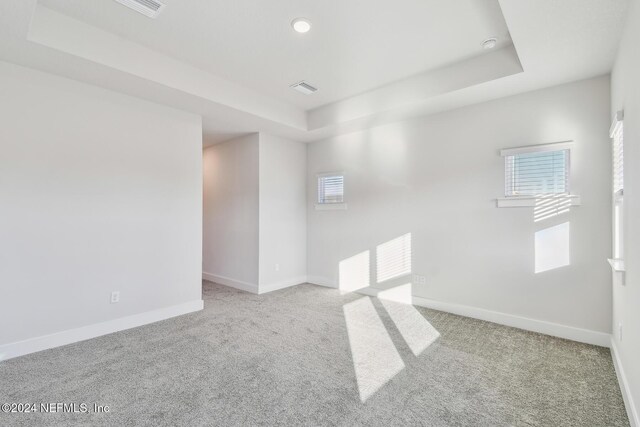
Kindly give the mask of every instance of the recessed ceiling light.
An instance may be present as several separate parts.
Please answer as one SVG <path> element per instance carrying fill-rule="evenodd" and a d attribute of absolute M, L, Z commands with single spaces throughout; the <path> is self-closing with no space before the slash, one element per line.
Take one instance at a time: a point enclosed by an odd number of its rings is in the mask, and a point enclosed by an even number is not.
<path fill-rule="evenodd" d="M 311 28 L 311 24 L 310 21 L 305 18 L 295 18 L 291 23 L 292 26 L 295 31 L 299 33 L 304 33 L 308 32 Z"/>
<path fill-rule="evenodd" d="M 481 45 L 485 49 L 492 49 L 496 46 L 497 42 L 497 38 L 491 38 L 484 40 Z"/>

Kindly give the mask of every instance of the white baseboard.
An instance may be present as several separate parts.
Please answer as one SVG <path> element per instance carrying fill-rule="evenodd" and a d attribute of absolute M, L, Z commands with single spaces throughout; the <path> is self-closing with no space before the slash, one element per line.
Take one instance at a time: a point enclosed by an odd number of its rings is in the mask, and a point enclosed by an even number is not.
<path fill-rule="evenodd" d="M 584 343 L 605 347 L 609 347 L 610 343 L 610 334 L 534 319 L 467 306 L 441 302 L 414 296 L 412 304 L 465 316 L 539 333 Z"/>
<path fill-rule="evenodd" d="M 613 337 L 611 337 L 610 346 L 614 365 L 627 413 L 629 419 L 630 427 L 640 427 L 640 420 L 637 409 L 634 403 L 630 389 L 623 367 L 618 350 Z"/>
<path fill-rule="evenodd" d="M 234 279 L 227 277 L 204 272 L 203 271 L 202 276 L 203 280 L 207 280 L 213 282 L 223 285 L 231 287 L 251 293 L 258 294 L 259 290 L 258 285 Z"/>
<path fill-rule="evenodd" d="M 307 283 L 332 288 L 338 288 L 337 284 L 331 279 L 319 276 L 307 276 Z"/>
<path fill-rule="evenodd" d="M 610 334 L 539 320 L 474 307 L 438 301 L 415 296 L 411 296 L 411 303 L 414 305 L 433 309 L 458 315 L 491 322 L 521 329 L 570 340 L 605 347 L 610 347 Z M 382 290 L 368 287 L 355 291 L 367 295 L 379 297 Z"/>
<path fill-rule="evenodd" d="M 302 284 L 307 282 L 307 276 L 301 276 L 292 279 L 286 280 L 282 282 L 267 284 L 263 285 L 259 285 L 259 294 L 263 294 L 274 291 L 297 285 Z"/>
<path fill-rule="evenodd" d="M 102 322 L 21 341 L 0 346 L 0 361 L 6 360 L 20 356 L 69 344 L 148 324 L 200 310 L 205 306 L 202 299 L 181 304 Z"/>
<path fill-rule="evenodd" d="M 293 286 L 300 284 L 307 283 L 308 279 L 307 276 L 302 276 L 290 279 L 284 281 L 262 285 L 258 285 L 241 281 L 227 277 L 204 272 L 202 274 L 203 280 L 206 280 L 248 292 L 258 294 L 263 294 Z"/>

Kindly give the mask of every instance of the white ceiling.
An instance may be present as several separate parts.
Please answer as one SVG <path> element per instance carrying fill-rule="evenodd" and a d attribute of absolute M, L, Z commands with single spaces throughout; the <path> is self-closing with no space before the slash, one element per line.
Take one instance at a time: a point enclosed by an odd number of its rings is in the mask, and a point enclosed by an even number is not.
<path fill-rule="evenodd" d="M 249 132 L 267 132 L 301 141 L 311 141 L 396 121 L 609 73 L 613 64 L 629 0 L 498 0 L 398 0 L 391 2 L 384 0 L 281 0 L 277 2 L 238 0 L 167 0 L 168 6 L 155 21 L 109 0 L 1 0 L 0 5 L 0 59 L 203 115 L 204 143 L 214 143 Z M 305 78 L 320 88 L 320 92 L 308 97 L 288 89 L 289 84 Z M 293 32 L 288 23 L 297 16 L 308 16 L 313 22 L 313 30 L 304 36 Z M 483 38 L 498 35 L 504 44 L 494 51 L 481 51 L 479 44 Z"/>
<path fill-rule="evenodd" d="M 290 0 L 268 1 L 244 0 L 166 0 L 167 6 L 154 21 L 111 0 L 39 0 L 47 7 L 198 67 L 223 78 L 291 103 L 304 109 L 309 109 L 355 95 L 400 79 L 483 53 L 480 43 L 488 37 L 498 37 L 502 47 L 510 43 L 509 34 L 497 0 L 321 0 Z M 294 91 L 288 86 L 304 79 L 320 89 L 310 97 Z M 312 23 L 312 30 L 306 34 L 295 33 L 289 23 L 300 16 L 307 17 Z"/>

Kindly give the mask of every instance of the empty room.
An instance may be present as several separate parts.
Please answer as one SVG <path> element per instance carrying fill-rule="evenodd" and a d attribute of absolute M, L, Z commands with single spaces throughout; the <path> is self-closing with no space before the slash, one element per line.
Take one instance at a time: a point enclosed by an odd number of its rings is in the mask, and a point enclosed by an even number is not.
<path fill-rule="evenodd" d="M 2 0 L 0 7 L 0 426 L 521 426 L 640 427 L 640 0 L 271 0 Z"/>

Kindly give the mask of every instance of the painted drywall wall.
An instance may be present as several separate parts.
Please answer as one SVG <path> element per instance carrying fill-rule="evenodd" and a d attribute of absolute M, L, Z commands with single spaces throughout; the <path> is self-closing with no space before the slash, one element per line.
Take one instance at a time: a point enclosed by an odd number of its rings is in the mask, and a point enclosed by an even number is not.
<path fill-rule="evenodd" d="M 425 299 L 470 307 L 609 334 L 611 326 L 611 278 L 607 260 L 611 240 L 610 157 L 608 140 L 610 83 L 608 77 L 601 77 L 502 99 L 432 116 L 394 124 L 312 143 L 308 147 L 308 275 L 311 282 L 333 286 L 357 287 L 368 286 L 386 289 L 411 283 L 413 295 Z M 570 212 L 534 223 L 534 208 L 496 208 L 496 198 L 504 197 L 504 161 L 498 150 L 505 148 L 563 141 L 576 141 L 571 155 L 571 190 L 582 197 L 582 206 L 571 208 Z M 562 235 L 569 226 L 570 265 L 535 273 L 536 257 L 549 255 L 535 252 L 536 243 L 549 229 L 561 225 Z M 315 210 L 316 173 L 344 171 L 347 210 Z M 425 284 L 420 284 L 413 275 L 425 276 Z M 539 252 L 550 245 L 539 244 Z"/>
<path fill-rule="evenodd" d="M 203 151 L 204 186 L 203 255 L 203 278 L 257 293 L 259 280 L 258 260 L 259 195 L 259 138 L 258 134 L 252 134 L 209 147 Z"/>
<path fill-rule="evenodd" d="M 259 174 L 260 178 L 259 201 L 259 225 L 259 281 L 260 293 L 306 282 L 306 144 L 261 133 L 259 147 Z"/>
<path fill-rule="evenodd" d="M 615 276 L 613 291 L 613 339 L 615 350 L 614 356 L 619 358 L 618 373 L 623 375 L 621 382 L 626 399 L 628 413 L 635 425 L 640 425 L 638 418 L 640 399 L 640 331 L 640 271 L 640 200 L 640 51 L 637 46 L 640 39 L 640 3 L 636 0 L 631 0 L 624 33 L 612 74 L 611 119 L 616 111 L 624 110 L 624 172 L 625 176 L 624 201 L 624 247 L 626 270 L 626 284 L 622 285 L 620 276 Z M 622 326 L 622 340 L 620 334 L 620 326 Z"/>
<path fill-rule="evenodd" d="M 0 62 L 0 224 L 0 360 L 3 345 L 137 315 L 135 323 L 146 323 L 144 313 L 160 310 L 191 302 L 201 303 L 201 232 L 202 210 L 201 185 L 202 125 L 198 116 L 15 65 Z M 120 291 L 120 303 L 110 304 L 111 291 Z M 29 352 L 11 347 L 9 356 Z M 101 334 L 113 331 L 103 324 Z M 73 335 L 88 338 L 91 332 Z M 117 328 L 128 327 L 122 321 Z M 35 349 L 47 348 L 36 344 Z"/>
<path fill-rule="evenodd" d="M 227 141 L 204 149 L 204 220 L 203 277 L 208 280 L 256 293 L 262 293 L 302 283 L 306 280 L 306 144 L 262 133 L 257 133 Z"/>

